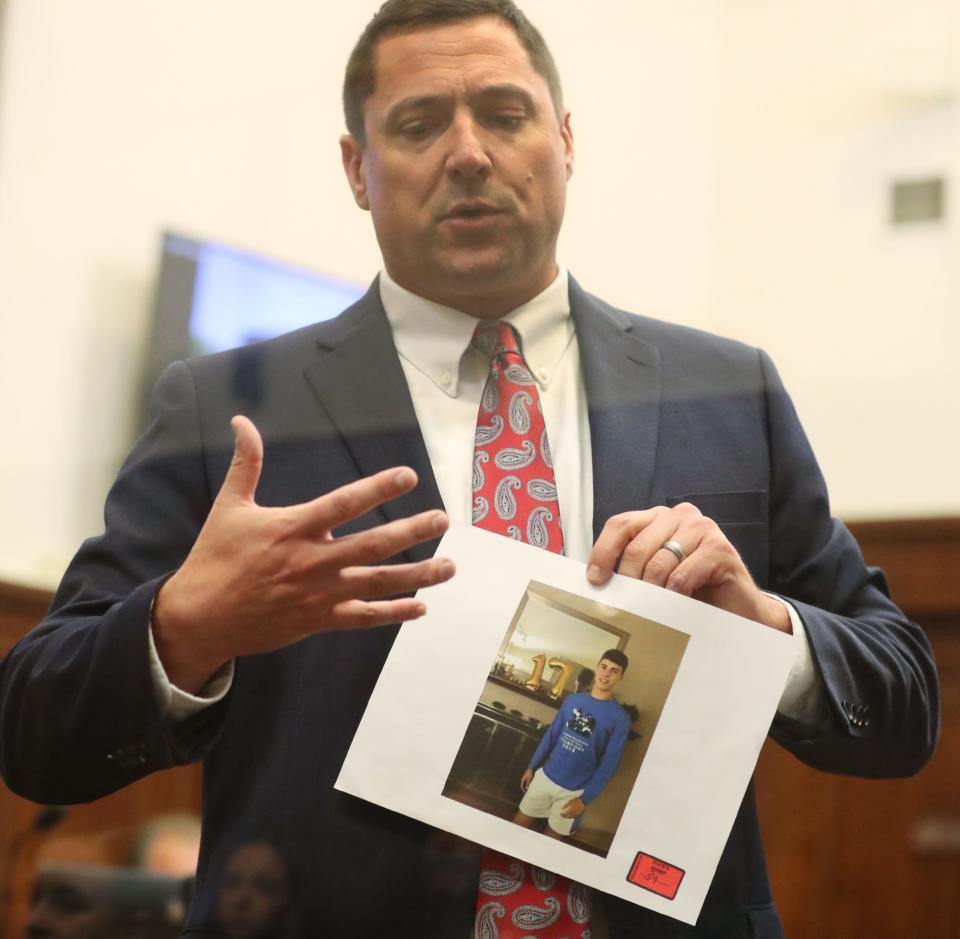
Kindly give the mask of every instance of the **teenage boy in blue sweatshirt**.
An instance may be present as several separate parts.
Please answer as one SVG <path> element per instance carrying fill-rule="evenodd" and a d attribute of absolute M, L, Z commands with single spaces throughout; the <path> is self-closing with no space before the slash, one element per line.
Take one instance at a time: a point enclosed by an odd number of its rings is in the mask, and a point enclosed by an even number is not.
<path fill-rule="evenodd" d="M 620 704 L 613 699 L 613 689 L 624 677 L 629 661 L 624 653 L 615 649 L 604 652 L 597 666 L 594 683 L 590 692 L 575 693 L 568 696 L 538 746 L 520 782 L 524 795 L 514 819 L 515 823 L 531 829 L 536 819 L 547 818 L 546 834 L 560 840 L 576 829 L 586 808 L 601 792 L 618 768 L 630 728 L 629 717 Z"/>

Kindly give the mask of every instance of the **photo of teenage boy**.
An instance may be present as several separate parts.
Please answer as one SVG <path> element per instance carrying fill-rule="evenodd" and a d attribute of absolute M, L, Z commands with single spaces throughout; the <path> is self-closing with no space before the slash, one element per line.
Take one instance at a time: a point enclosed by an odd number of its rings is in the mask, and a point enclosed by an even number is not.
<path fill-rule="evenodd" d="M 625 675 L 630 660 L 623 652 L 615 649 L 604 652 L 597 666 L 591 691 L 567 695 L 557 715 L 544 735 L 520 781 L 523 796 L 514 819 L 515 823 L 528 828 L 533 827 L 537 819 L 547 819 L 546 835 L 559 839 L 565 838 L 576 830 L 587 807 L 603 790 L 619 766 L 630 728 L 630 720 L 625 710 L 613 697 L 613 690 Z"/>

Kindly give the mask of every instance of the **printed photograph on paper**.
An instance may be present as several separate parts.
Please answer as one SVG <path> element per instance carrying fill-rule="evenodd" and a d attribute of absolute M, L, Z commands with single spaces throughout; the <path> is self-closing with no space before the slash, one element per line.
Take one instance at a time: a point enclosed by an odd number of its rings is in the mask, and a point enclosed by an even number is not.
<path fill-rule="evenodd" d="M 508 626 L 443 789 L 443 796 L 605 858 L 610 848 L 686 648 L 690 635 L 654 621 L 530 580 Z"/>

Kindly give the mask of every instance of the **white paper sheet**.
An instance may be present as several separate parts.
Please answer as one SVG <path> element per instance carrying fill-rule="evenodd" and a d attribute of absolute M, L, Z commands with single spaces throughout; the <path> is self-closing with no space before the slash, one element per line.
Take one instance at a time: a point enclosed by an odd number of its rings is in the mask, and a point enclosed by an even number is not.
<path fill-rule="evenodd" d="M 642 582 L 617 575 L 601 589 L 589 586 L 581 563 L 467 526 L 454 526 L 444 538 L 438 554 L 454 558 L 458 572 L 450 582 L 426 591 L 427 616 L 401 628 L 336 782 L 336 788 L 688 923 L 695 923 L 781 695 L 794 657 L 793 640 L 782 633 Z M 627 675 L 615 691 L 618 701 L 637 705 L 640 736 L 627 742 L 621 767 L 583 815 L 574 843 L 558 841 L 513 823 L 511 813 L 521 797 L 518 764 L 511 767 L 501 745 L 478 752 L 492 732 L 529 750 L 560 705 L 548 696 L 569 661 L 567 688 L 606 642 L 608 628 L 611 648 L 620 646 L 630 659 Z M 557 667 L 545 666 L 537 692 L 524 688 L 540 652 Z"/>

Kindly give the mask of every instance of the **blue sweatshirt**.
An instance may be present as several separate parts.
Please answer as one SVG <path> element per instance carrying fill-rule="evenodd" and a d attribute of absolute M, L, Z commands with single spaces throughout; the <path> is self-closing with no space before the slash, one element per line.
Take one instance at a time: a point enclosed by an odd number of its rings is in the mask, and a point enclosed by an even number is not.
<path fill-rule="evenodd" d="M 580 799 L 587 805 L 602 791 L 619 766 L 630 727 L 629 717 L 619 703 L 612 699 L 604 700 L 596 699 L 588 693 L 577 693 L 568 696 L 562 704 L 559 712 L 544 735 L 531 760 L 529 769 L 534 770 L 542 766 L 547 777 L 555 784 L 570 790 L 584 789 Z"/>

